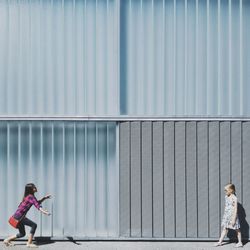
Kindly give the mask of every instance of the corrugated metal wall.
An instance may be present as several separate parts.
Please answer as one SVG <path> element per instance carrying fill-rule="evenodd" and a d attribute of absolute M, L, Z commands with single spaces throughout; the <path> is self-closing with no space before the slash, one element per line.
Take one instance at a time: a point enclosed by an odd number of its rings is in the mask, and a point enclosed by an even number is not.
<path fill-rule="evenodd" d="M 37 198 L 41 198 L 48 193 L 53 194 L 53 199 L 45 202 L 43 206 L 53 213 L 50 217 L 44 216 L 33 207 L 27 216 L 38 223 L 38 228 L 36 236 L 53 236 L 58 237 L 67 236 L 90 237 L 114 237 L 118 235 L 118 169 L 116 147 L 116 122 L 102 122 L 98 123 L 92 122 L 45 122 L 35 121 L 31 122 L 13 121 L 6 122 L 2 121 L 0 125 L 0 222 L 0 237 L 17 232 L 8 225 L 8 217 L 14 213 L 22 198 L 25 185 L 30 182 L 35 183 L 38 188 Z"/>
<path fill-rule="evenodd" d="M 220 225 L 224 207 L 224 185 L 232 181 L 236 186 L 238 198 L 246 213 L 246 219 L 241 208 L 241 218 L 243 237 L 249 237 L 249 226 L 248 226 L 250 206 L 249 196 L 250 184 L 250 122 L 210 121 L 195 121 L 137 122 L 121 122 L 120 128 L 120 237 L 150 238 L 182 238 L 187 239 L 218 238 L 220 231 Z"/>

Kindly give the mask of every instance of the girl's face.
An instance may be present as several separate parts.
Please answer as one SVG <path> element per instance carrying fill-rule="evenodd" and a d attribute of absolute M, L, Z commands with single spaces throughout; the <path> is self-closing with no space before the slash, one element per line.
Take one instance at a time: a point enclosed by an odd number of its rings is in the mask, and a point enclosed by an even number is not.
<path fill-rule="evenodd" d="M 227 196 L 230 196 L 233 192 L 231 189 L 227 188 L 224 189 L 226 190 L 224 190 Z"/>
<path fill-rule="evenodd" d="M 35 186 L 33 189 L 34 194 L 36 191 L 37 193 L 37 188 Z"/>

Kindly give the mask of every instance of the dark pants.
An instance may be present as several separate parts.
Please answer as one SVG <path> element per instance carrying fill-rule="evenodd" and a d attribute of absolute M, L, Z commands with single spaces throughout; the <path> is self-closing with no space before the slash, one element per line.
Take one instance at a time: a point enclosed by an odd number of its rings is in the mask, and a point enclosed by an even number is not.
<path fill-rule="evenodd" d="M 37 227 L 37 224 L 34 222 L 25 217 L 24 217 L 20 223 L 18 227 L 19 231 L 19 233 L 15 236 L 18 238 L 24 237 L 26 234 L 25 229 L 25 225 L 31 227 L 30 234 L 34 235 Z"/>

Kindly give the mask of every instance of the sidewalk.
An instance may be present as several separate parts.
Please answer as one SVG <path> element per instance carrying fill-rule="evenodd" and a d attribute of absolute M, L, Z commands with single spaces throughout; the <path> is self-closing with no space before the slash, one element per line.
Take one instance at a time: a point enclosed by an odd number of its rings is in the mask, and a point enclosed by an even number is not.
<path fill-rule="evenodd" d="M 221 247 L 214 247 L 214 242 L 135 242 L 103 241 L 98 241 L 94 242 L 86 241 L 79 241 L 75 242 L 65 241 L 54 241 L 56 242 L 50 241 L 52 242 L 42 242 L 38 243 L 39 245 L 38 249 L 45 250 L 52 250 L 50 249 L 57 250 L 169 250 L 173 249 L 184 250 L 206 250 L 210 249 L 217 250 L 217 249 L 221 250 L 234 249 L 235 243 L 231 243 L 229 244 L 225 243 L 225 245 Z M 0 250 L 10 249 L 12 250 L 31 249 L 26 247 L 26 241 L 16 241 L 15 246 L 11 247 L 5 247 L 2 241 L 0 243 Z M 250 249 L 250 243 L 247 243 L 244 247 L 239 249 Z"/>

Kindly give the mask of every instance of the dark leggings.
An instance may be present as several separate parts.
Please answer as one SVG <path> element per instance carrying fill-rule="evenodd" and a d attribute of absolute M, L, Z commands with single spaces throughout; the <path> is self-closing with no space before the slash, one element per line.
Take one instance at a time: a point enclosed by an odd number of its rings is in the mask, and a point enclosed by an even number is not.
<path fill-rule="evenodd" d="M 34 235 L 37 227 L 37 224 L 34 222 L 25 217 L 26 218 L 23 218 L 18 227 L 19 231 L 19 233 L 15 236 L 18 238 L 24 237 L 26 234 L 25 229 L 25 225 L 29 226 L 30 228 L 31 226 L 30 234 Z"/>

